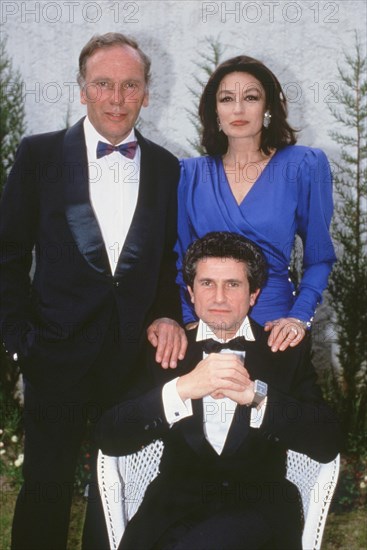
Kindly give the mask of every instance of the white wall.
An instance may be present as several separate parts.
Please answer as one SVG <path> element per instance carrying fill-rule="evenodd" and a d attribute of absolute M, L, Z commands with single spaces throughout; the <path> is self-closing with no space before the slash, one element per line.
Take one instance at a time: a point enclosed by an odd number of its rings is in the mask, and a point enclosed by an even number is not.
<path fill-rule="evenodd" d="M 84 114 L 84 109 L 79 103 L 78 89 L 75 80 L 79 51 L 92 34 L 117 31 L 134 36 L 153 60 L 153 77 L 150 106 L 142 112 L 142 128 L 146 136 L 165 145 L 178 155 L 194 154 L 186 139 L 196 137 L 185 110 L 193 104 L 186 86 L 193 85 L 194 63 L 207 48 L 205 37 L 219 38 L 226 47 L 224 58 L 243 53 L 263 60 L 278 76 L 290 100 L 290 122 L 301 129 L 299 143 L 322 147 L 331 158 L 338 152 L 327 133 L 334 123 L 325 101 L 332 96 L 333 86 L 340 84 L 336 64 L 342 60 L 343 50 L 352 53 L 354 44 L 354 30 L 365 42 L 366 3 L 362 0 L 313 1 L 305 0 L 203 2 L 198 0 L 122 1 L 111 0 L 87 1 L 3 1 L 1 7 L 1 19 L 4 31 L 8 38 L 8 49 L 15 67 L 19 68 L 25 81 L 27 133 L 50 131 L 64 127 L 69 105 L 71 124 Z"/>

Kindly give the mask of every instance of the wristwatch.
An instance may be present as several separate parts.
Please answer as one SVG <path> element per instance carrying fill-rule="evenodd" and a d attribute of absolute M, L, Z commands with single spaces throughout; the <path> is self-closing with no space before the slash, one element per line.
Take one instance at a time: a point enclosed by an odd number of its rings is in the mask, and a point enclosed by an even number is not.
<path fill-rule="evenodd" d="M 268 389 L 268 384 L 260 380 L 255 380 L 254 383 L 254 397 L 252 402 L 250 406 L 253 407 L 258 407 L 258 406 L 263 400 L 267 395 Z"/>

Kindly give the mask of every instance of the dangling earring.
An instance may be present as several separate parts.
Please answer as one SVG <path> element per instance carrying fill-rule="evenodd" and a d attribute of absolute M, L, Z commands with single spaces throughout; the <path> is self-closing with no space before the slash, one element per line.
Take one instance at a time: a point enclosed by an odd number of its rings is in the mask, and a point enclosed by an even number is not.
<path fill-rule="evenodd" d="M 223 131 L 222 130 L 221 124 L 219 118 L 220 117 L 217 117 L 217 121 L 218 127 L 219 132 Z"/>
<path fill-rule="evenodd" d="M 269 110 L 268 110 L 264 113 L 263 126 L 266 130 L 269 126 L 271 121 L 271 114 Z"/>

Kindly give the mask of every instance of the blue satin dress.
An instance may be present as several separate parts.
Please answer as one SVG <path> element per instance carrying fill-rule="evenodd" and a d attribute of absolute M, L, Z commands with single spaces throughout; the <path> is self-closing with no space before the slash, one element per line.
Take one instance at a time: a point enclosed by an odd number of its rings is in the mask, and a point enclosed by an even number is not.
<path fill-rule="evenodd" d="M 306 321 L 312 321 L 317 305 L 321 302 L 322 292 L 326 288 L 329 274 L 336 259 L 329 229 L 333 208 L 331 171 L 327 158 L 321 150 L 302 146 L 287 146 L 274 154 L 239 206 L 229 185 L 220 156 L 183 159 L 181 163 L 181 175 L 178 194 L 178 240 L 176 246 L 178 257 L 178 282 L 180 286 L 184 323 L 188 323 L 196 319 L 182 276 L 182 258 L 187 248 L 193 241 L 211 231 L 229 231 L 242 234 L 259 245 L 267 259 L 269 267 L 268 280 L 250 313 L 253 319 L 262 325 L 267 321 L 285 317 L 293 317 Z M 290 259 L 296 233 L 301 237 L 303 244 L 303 275 L 299 287 L 295 289 L 289 275 Z"/>

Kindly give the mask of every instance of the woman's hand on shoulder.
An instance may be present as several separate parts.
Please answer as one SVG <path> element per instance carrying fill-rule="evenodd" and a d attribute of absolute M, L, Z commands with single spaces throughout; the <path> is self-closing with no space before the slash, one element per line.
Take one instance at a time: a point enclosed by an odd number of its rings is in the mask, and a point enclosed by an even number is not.
<path fill-rule="evenodd" d="M 279 351 L 283 351 L 289 347 L 295 347 L 302 341 L 305 336 L 306 332 L 303 322 L 296 318 L 288 317 L 266 322 L 264 326 L 264 330 L 270 333 L 268 340 L 268 344 L 273 352 Z"/>

